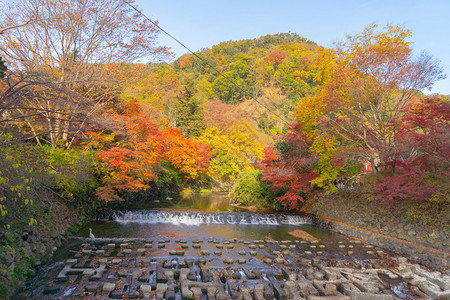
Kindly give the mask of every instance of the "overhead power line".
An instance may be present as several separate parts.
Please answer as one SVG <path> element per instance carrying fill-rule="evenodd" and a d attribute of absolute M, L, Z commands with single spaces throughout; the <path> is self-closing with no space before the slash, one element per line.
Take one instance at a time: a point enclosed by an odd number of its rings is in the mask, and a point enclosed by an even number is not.
<path fill-rule="evenodd" d="M 183 47 L 190 53 L 206 65 L 211 68 L 226 80 L 231 83 L 239 90 L 245 94 L 245 91 L 237 84 L 232 80 L 219 71 L 215 66 L 211 65 L 208 61 L 197 54 L 190 49 L 180 41 L 169 33 L 148 17 L 145 14 L 130 3 L 125 0 L 121 0 L 129 6 L 139 14 L 168 36 L 174 40 Z M 262 103 L 255 98 L 253 98 L 254 101 L 265 108 L 280 119 L 287 125 L 290 123 L 286 121 L 286 119 L 275 112 L 263 103 Z"/>

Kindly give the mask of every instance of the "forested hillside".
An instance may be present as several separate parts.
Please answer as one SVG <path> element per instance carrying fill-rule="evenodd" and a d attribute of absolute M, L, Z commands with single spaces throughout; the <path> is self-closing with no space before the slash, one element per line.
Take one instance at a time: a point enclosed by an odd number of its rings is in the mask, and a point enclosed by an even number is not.
<path fill-rule="evenodd" d="M 182 135 L 202 141 L 208 145 L 212 153 L 210 172 L 216 187 L 229 188 L 241 170 L 253 171 L 263 159 L 263 149 L 272 142 L 274 136 L 279 136 L 290 122 L 296 104 L 298 100 L 313 92 L 314 87 L 321 83 L 315 80 L 318 71 L 314 63 L 321 50 L 317 45 L 295 34 L 289 33 L 263 36 L 257 39 L 223 43 L 195 54 L 183 55 L 171 64 L 121 65 L 117 67 L 127 80 L 121 92 L 122 99 L 137 99 L 142 106 L 144 112 L 154 122 L 162 126 L 170 126 L 178 128 Z"/>

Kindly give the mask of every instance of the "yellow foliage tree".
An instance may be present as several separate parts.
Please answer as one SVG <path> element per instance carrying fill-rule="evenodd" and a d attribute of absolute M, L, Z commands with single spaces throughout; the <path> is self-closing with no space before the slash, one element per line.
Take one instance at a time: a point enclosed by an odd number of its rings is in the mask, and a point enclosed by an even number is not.
<path fill-rule="evenodd" d="M 250 171 L 254 170 L 257 164 L 263 157 L 263 151 L 266 145 L 267 141 L 264 135 L 258 132 L 249 122 L 243 123 L 236 123 L 228 128 L 226 132 L 222 133 L 218 127 L 208 127 L 198 139 L 203 143 L 209 145 L 212 156 L 210 163 L 210 168 L 213 173 L 213 177 L 219 180 L 226 181 L 234 181 L 239 173 L 243 171 Z"/>

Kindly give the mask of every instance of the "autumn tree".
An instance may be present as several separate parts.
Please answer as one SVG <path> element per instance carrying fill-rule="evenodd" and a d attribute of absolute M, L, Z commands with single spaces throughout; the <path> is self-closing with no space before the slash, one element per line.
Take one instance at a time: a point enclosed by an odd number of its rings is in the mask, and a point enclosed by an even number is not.
<path fill-rule="evenodd" d="M 209 148 L 204 144 L 183 137 L 178 129 L 170 127 L 164 130 L 159 130 L 157 125 L 150 121 L 148 116 L 142 113 L 140 104 L 135 99 L 122 103 L 118 112 L 110 111 L 106 117 L 111 119 L 115 125 L 115 137 L 111 138 L 106 135 L 99 136 L 95 133 L 89 133 L 90 141 L 86 146 L 98 148 L 97 157 L 100 163 L 97 169 L 103 185 L 97 189 L 97 196 L 106 201 L 119 200 L 122 192 L 133 192 L 148 189 L 154 184 L 161 180 L 161 176 L 168 172 L 165 165 L 176 171 L 181 184 L 186 184 L 195 181 L 199 182 L 207 179 L 209 169 Z"/>
<path fill-rule="evenodd" d="M 449 173 L 450 145 L 449 129 L 450 123 L 450 105 L 448 101 L 432 98 L 428 98 L 405 108 L 400 119 L 395 121 L 391 126 L 396 129 L 396 136 L 397 144 L 385 153 L 384 159 L 386 166 L 384 172 L 385 176 L 375 185 L 375 189 L 378 193 L 377 197 L 387 206 L 394 206 L 397 200 L 404 199 L 411 201 L 429 201 L 434 193 L 440 188 L 441 184 L 433 184 L 447 181 Z M 448 204 L 448 200 L 445 196 L 435 200 Z"/>
<path fill-rule="evenodd" d="M 290 132 L 282 136 L 280 140 L 275 143 L 275 146 L 267 147 L 264 151 L 264 160 L 262 161 L 263 173 L 262 180 L 267 182 L 275 192 L 282 195 L 274 199 L 281 203 L 284 208 L 291 210 L 300 210 L 306 202 L 313 197 L 314 193 L 313 187 L 311 183 L 318 175 L 313 171 L 318 160 L 318 155 L 309 151 L 311 144 L 306 135 L 301 132 L 300 123 L 291 125 Z"/>
<path fill-rule="evenodd" d="M 7 108 L 11 114 L 22 115 L 32 115 L 36 117 L 27 117 L 28 125 L 36 132 L 36 136 L 49 136 L 49 142 L 54 148 L 62 140 L 66 147 L 69 136 L 77 132 L 96 108 L 96 104 L 110 100 L 109 93 L 104 93 L 105 85 L 101 84 L 108 74 L 106 66 L 112 63 L 132 61 L 145 56 L 157 60 L 163 59 L 169 54 L 167 48 L 156 45 L 155 41 L 159 31 L 153 24 L 137 13 L 122 0 L 78 0 L 74 1 L 60 0 L 55 1 L 45 0 L 22 0 L 14 3 L 8 2 L 3 3 L 5 8 L 0 27 L 14 28 L 3 33 L 0 42 L 0 48 L 9 67 L 19 79 L 27 78 L 34 81 L 32 85 L 27 85 L 26 93 L 32 97 L 3 98 L 1 105 L 9 104 Z M 20 88 L 24 91 L 22 80 L 11 82 L 9 90 Z M 36 125 L 43 117 L 46 121 Z M 27 25 L 18 27 L 18 23 Z M 76 113 L 83 111 L 82 116 Z"/>
<path fill-rule="evenodd" d="M 264 135 L 259 132 L 249 121 L 241 123 L 236 123 L 225 129 L 221 132 L 220 128 L 216 127 L 210 127 L 206 128 L 198 140 L 205 144 L 209 145 L 211 153 L 210 167 L 213 177 L 218 181 L 229 183 L 236 180 L 238 174 L 243 171 L 253 171 L 263 157 L 263 152 L 266 142 Z"/>
<path fill-rule="evenodd" d="M 422 53 L 415 58 L 412 53 L 411 44 L 408 39 L 411 35 L 410 30 L 390 25 L 378 32 L 377 25 L 370 25 L 360 33 L 353 36 L 348 36 L 346 40 L 337 44 L 333 59 L 330 59 L 330 53 L 323 52 L 318 63 L 319 71 L 317 79 L 322 80 L 323 85 L 316 90 L 314 95 L 299 101 L 295 114 L 297 120 L 303 124 L 303 131 L 319 133 L 321 128 L 325 131 L 338 135 L 342 144 L 358 148 L 362 160 L 371 162 L 376 171 L 385 167 L 384 155 L 397 144 L 396 133 L 398 128 L 391 126 L 394 121 L 401 117 L 402 110 L 415 99 L 416 92 L 431 87 L 434 82 L 444 77 L 439 63 L 426 53 Z"/>

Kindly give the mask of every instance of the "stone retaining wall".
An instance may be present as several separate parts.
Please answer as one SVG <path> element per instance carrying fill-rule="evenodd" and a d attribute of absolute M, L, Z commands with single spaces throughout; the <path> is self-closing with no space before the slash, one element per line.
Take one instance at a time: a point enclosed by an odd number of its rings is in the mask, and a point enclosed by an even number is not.
<path fill-rule="evenodd" d="M 314 224 L 350 236 L 366 240 L 372 244 L 400 254 L 409 256 L 411 260 L 431 268 L 447 272 L 450 258 L 450 247 L 449 214 L 443 214 L 444 218 L 433 224 L 423 220 L 413 221 L 401 215 L 401 213 L 387 210 L 376 203 L 368 203 L 361 194 L 356 192 L 341 192 L 319 200 L 309 208 L 308 212 L 314 216 Z"/>

